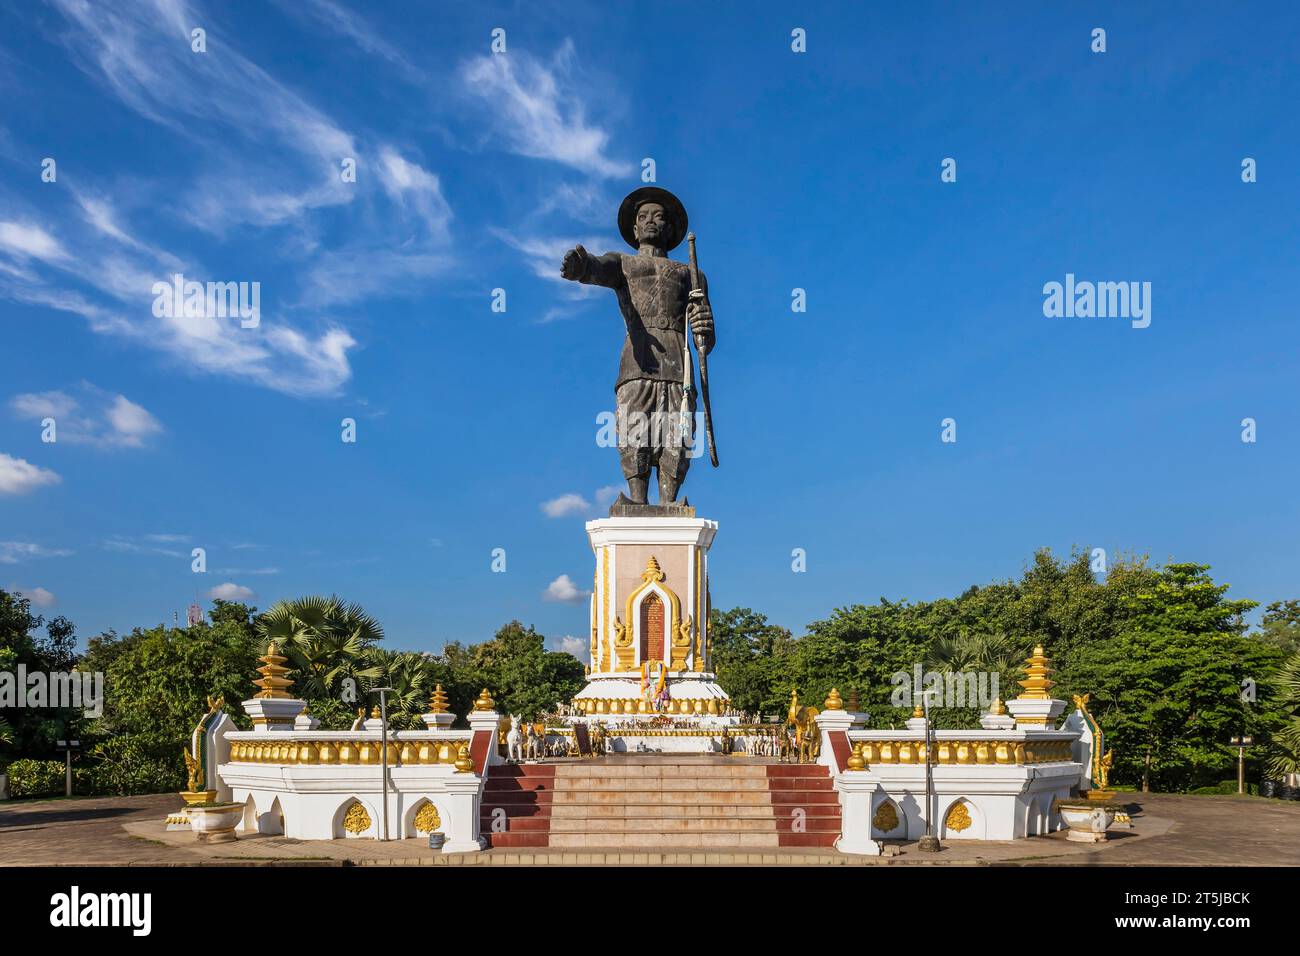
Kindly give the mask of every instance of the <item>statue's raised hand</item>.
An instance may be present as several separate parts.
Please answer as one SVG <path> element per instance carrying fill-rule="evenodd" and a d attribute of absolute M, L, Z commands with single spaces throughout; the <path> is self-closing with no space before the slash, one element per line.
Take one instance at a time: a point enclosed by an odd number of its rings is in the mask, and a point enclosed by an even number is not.
<path fill-rule="evenodd" d="M 581 243 L 574 248 L 565 253 L 562 263 L 561 270 L 562 278 L 570 280 L 578 280 L 587 272 L 588 254 Z"/>

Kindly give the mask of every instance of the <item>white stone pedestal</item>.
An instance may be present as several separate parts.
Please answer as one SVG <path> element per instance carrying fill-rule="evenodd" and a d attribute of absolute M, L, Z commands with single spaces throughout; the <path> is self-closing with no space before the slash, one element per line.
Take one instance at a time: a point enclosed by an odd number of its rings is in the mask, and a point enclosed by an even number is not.
<path fill-rule="evenodd" d="M 596 564 L 591 602 L 589 684 L 573 699 L 582 716 L 588 719 L 626 715 L 663 713 L 722 716 L 730 703 L 711 670 L 711 644 L 707 630 L 709 602 L 707 557 L 718 523 L 697 517 L 609 517 L 588 522 L 586 527 Z M 657 711 L 651 698 L 660 671 L 664 671 L 669 700 Z M 651 682 L 648 692 L 641 688 L 643 672 Z"/>

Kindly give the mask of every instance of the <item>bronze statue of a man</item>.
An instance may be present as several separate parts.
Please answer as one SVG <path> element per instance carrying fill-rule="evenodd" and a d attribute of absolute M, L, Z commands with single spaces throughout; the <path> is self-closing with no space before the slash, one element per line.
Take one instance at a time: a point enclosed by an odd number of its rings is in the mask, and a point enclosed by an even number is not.
<path fill-rule="evenodd" d="M 615 390 L 618 409 L 620 459 L 631 502 L 645 505 L 651 469 L 657 469 L 660 505 L 674 503 L 690 463 L 696 390 L 686 384 L 693 381 L 687 337 L 687 327 L 706 356 L 716 342 L 705 277 L 696 270 L 697 280 L 692 282 L 692 267 L 666 257 L 687 235 L 687 213 L 677 197 L 660 187 L 648 186 L 635 190 L 622 201 L 617 218 L 621 235 L 637 252 L 633 255 L 611 252 L 601 256 L 591 255 L 580 245 L 565 254 L 561 269 L 562 278 L 614 289 L 625 323 L 626 333 Z M 628 422 L 651 422 L 650 427 L 625 427 Z M 683 410 L 690 416 L 684 428 L 680 425 Z"/>

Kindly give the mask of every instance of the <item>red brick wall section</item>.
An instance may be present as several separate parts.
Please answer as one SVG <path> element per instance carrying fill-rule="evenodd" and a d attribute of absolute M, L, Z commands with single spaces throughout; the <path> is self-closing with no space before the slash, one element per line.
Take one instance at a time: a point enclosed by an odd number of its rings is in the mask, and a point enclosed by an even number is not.
<path fill-rule="evenodd" d="M 494 744 L 495 733 L 491 731 L 475 731 L 471 739 L 470 754 L 474 762 L 474 773 L 483 777 L 491 746 Z"/>

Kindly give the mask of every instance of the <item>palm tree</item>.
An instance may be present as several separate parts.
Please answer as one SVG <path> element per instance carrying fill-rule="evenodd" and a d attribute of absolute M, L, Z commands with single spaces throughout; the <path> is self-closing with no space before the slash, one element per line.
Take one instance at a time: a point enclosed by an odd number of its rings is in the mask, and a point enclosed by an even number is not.
<path fill-rule="evenodd" d="M 373 685 L 380 682 L 394 689 L 387 696 L 387 706 L 390 720 L 397 724 L 419 729 L 418 717 L 425 712 L 436 681 L 434 658 L 423 654 L 372 648 L 365 655 L 366 661 L 378 674 Z"/>
<path fill-rule="evenodd" d="M 294 692 L 305 698 L 335 697 L 342 689 L 347 678 L 360 682 L 376 679 L 383 671 L 366 661 L 367 652 L 384 637 L 381 625 L 358 605 L 344 602 L 337 597 L 308 596 L 278 603 L 257 619 L 257 628 L 264 648 L 273 641 L 289 661 L 296 684 Z"/>
<path fill-rule="evenodd" d="M 1281 702 L 1283 709 L 1289 713 L 1290 719 L 1285 726 L 1272 735 L 1271 752 L 1267 765 L 1268 775 L 1277 780 L 1289 774 L 1300 773 L 1300 653 L 1287 658 L 1279 670 L 1277 682 L 1282 694 Z"/>

